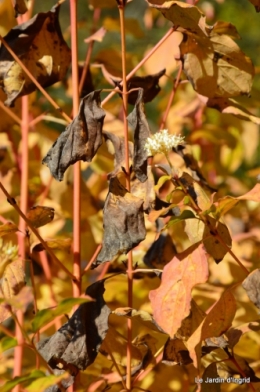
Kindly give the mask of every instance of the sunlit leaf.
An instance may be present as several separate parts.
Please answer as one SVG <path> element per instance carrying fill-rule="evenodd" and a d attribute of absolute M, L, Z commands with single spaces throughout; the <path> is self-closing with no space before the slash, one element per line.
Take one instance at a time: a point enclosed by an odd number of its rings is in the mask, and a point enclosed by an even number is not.
<path fill-rule="evenodd" d="M 236 302 L 232 293 L 227 290 L 222 295 L 207 314 L 204 320 L 188 340 L 187 345 L 191 357 L 196 368 L 199 368 L 200 364 L 201 350 L 201 344 L 203 340 L 213 337 L 217 337 L 223 334 L 231 325 L 235 315 L 236 311 Z"/>
<path fill-rule="evenodd" d="M 14 377 L 13 380 L 9 381 L 8 381 L 2 386 L 1 387 L 1 392 L 6 392 L 13 391 L 13 388 L 17 385 L 21 384 L 21 385 L 29 383 L 34 380 L 39 378 L 40 377 L 45 377 L 45 373 L 43 371 L 39 370 L 33 370 L 30 374 L 26 374 L 22 376 L 18 377 Z"/>
<path fill-rule="evenodd" d="M 6 41 L 27 68 L 34 76 L 43 87 L 49 86 L 64 78 L 66 74 L 71 58 L 70 50 L 63 38 L 59 24 L 58 17 L 60 6 L 55 6 L 49 12 L 37 14 L 30 20 L 15 27 L 4 37 Z M 24 72 L 18 63 L 15 62 L 3 44 L 0 50 L 0 84 L 7 96 L 5 103 L 8 106 L 13 106 L 16 99 L 21 96 L 29 94 L 36 89 L 35 85 Z"/>
<path fill-rule="evenodd" d="M 54 239 L 44 239 L 45 242 L 49 248 L 54 249 L 60 250 L 64 251 L 68 253 L 70 252 L 72 243 L 72 239 L 69 238 L 65 239 L 61 239 L 58 238 Z M 40 252 L 44 250 L 46 250 L 40 242 L 35 242 L 37 243 L 32 244 L 31 249 L 32 252 Z"/>
<path fill-rule="evenodd" d="M 35 228 L 38 228 L 43 226 L 49 223 L 53 220 L 55 211 L 54 209 L 50 207 L 40 206 L 34 206 L 28 211 L 27 216 L 27 217 Z"/>
<path fill-rule="evenodd" d="M 181 325 L 182 320 L 187 317 L 190 311 L 191 293 L 192 288 L 197 284 L 206 282 L 208 278 L 208 258 L 202 246 L 199 246 L 194 252 L 181 261 L 176 257 L 164 267 L 161 284 L 158 289 L 150 291 L 149 295 L 153 311 L 153 317 L 160 327 L 173 338 L 175 333 Z"/>
<path fill-rule="evenodd" d="M 196 217 L 192 211 L 190 210 L 184 210 L 180 215 L 176 217 L 172 217 L 167 224 L 167 227 L 170 227 L 175 224 L 181 221 L 189 219 L 195 219 Z"/>
<path fill-rule="evenodd" d="M 95 155 L 102 142 L 102 130 L 105 112 L 101 107 L 100 98 L 100 90 L 89 94 L 80 101 L 79 113 L 60 136 L 53 145 L 43 160 L 42 163 L 47 165 L 55 179 L 62 181 L 64 173 L 69 166 L 80 160 L 86 161 L 90 162 Z"/>
<path fill-rule="evenodd" d="M 14 347 L 17 345 L 17 340 L 18 339 L 6 336 L 2 338 L 0 342 L 0 353 L 1 353 Z"/>

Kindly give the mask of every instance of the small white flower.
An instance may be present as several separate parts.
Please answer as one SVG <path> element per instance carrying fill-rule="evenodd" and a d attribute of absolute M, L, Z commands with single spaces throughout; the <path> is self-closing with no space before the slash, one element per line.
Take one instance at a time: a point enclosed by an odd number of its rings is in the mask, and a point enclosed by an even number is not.
<path fill-rule="evenodd" d="M 165 129 L 155 134 L 151 137 L 148 138 L 144 147 L 147 152 L 148 156 L 153 156 L 158 153 L 162 153 L 166 155 L 167 155 L 169 151 L 171 151 L 173 147 L 175 148 L 179 145 L 185 144 L 184 143 L 184 137 L 179 135 L 170 135 L 168 134 L 168 130 Z"/>

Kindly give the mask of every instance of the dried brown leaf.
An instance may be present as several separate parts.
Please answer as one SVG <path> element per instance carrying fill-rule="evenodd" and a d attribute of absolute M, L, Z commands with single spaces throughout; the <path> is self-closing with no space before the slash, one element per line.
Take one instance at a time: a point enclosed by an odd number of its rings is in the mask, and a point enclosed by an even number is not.
<path fill-rule="evenodd" d="M 154 208 L 155 204 L 155 197 L 156 197 L 154 189 L 154 177 L 152 172 L 152 168 L 149 164 L 147 167 L 147 180 L 143 182 L 140 182 L 138 178 L 136 176 L 134 172 L 131 178 L 131 193 L 135 196 L 139 198 L 143 199 L 144 203 L 143 206 L 144 212 L 148 213 Z"/>
<path fill-rule="evenodd" d="M 173 365 L 177 364 L 181 366 L 183 365 L 187 365 L 191 363 L 192 363 L 192 359 L 190 358 L 189 353 L 184 343 L 181 339 L 176 338 L 170 339 L 172 338 L 169 338 L 166 343 L 164 347 L 162 363 L 164 363 L 168 365 Z"/>
<path fill-rule="evenodd" d="M 134 76 L 127 81 L 127 90 L 129 91 L 132 89 L 140 88 L 143 89 L 143 102 L 145 103 L 150 102 L 157 96 L 160 91 L 159 81 L 162 76 L 165 75 L 166 69 L 164 69 L 153 75 L 149 75 L 142 77 L 138 76 Z M 137 105 L 139 99 L 139 91 L 133 91 L 128 94 L 128 102 L 133 105 Z M 122 87 L 120 84 L 121 80 L 115 80 L 114 82 L 117 87 L 122 91 Z"/>
<path fill-rule="evenodd" d="M 229 231 L 226 225 L 215 219 L 210 216 L 207 216 L 207 219 L 210 225 L 205 225 L 203 236 L 203 243 L 207 252 L 213 257 L 216 263 L 219 263 L 224 257 L 232 245 L 232 239 L 230 235 Z"/>
<path fill-rule="evenodd" d="M 257 270 L 252 271 L 243 282 L 242 285 L 244 289 L 245 289 L 250 300 L 259 308 L 260 308 L 260 269 L 255 269 Z"/>
<path fill-rule="evenodd" d="M 101 107 L 100 98 L 100 89 L 89 94 L 81 100 L 79 109 L 79 113 L 74 119 L 66 128 L 64 132 L 60 135 L 43 160 L 42 163 L 47 165 L 55 179 L 62 181 L 64 173 L 69 166 L 80 160 L 90 162 L 95 155 L 102 142 L 102 130 L 105 112 Z"/>
<path fill-rule="evenodd" d="M 220 298 L 214 305 L 208 313 L 203 321 L 200 325 L 188 340 L 187 345 L 190 355 L 196 368 L 200 368 L 201 348 L 202 341 L 208 338 L 217 337 L 223 334 L 231 325 L 235 315 L 236 311 L 236 302 L 232 293 L 227 290 L 222 295 Z"/>
<path fill-rule="evenodd" d="M 104 208 L 104 216 L 103 220 L 104 228 L 104 237 L 101 251 L 98 256 L 95 266 L 99 264 L 112 259 L 119 254 L 126 253 L 140 243 L 146 236 L 146 231 L 144 223 L 143 200 L 136 197 L 129 193 L 120 182 L 117 177 L 110 178 L 109 191 Z"/>
<path fill-rule="evenodd" d="M 143 259 L 144 263 L 150 268 L 155 268 L 162 269 L 165 265 L 169 263 L 177 253 L 177 251 L 171 236 L 167 232 L 163 232 L 158 238 L 151 246 L 148 250 Z"/>
<path fill-rule="evenodd" d="M 25 0 L 15 0 L 14 3 L 15 17 L 16 17 L 20 14 L 25 14 L 28 10 L 27 5 L 27 1 Z"/>
<path fill-rule="evenodd" d="M 103 294 L 105 290 L 103 279 L 93 284 L 86 289 L 86 294 L 93 298 L 94 301 L 84 303 L 79 306 L 67 323 L 62 326 L 55 334 L 48 338 L 39 342 L 37 346 L 40 353 L 48 363 L 56 375 L 61 374 L 67 370 L 72 376 L 70 382 L 66 387 L 72 384 L 78 371 L 86 369 L 95 360 L 102 342 L 107 334 L 108 328 L 108 317 L 111 312 L 103 298 Z"/>
<path fill-rule="evenodd" d="M 144 96 L 144 91 L 140 90 L 138 93 L 138 97 L 134 108 L 127 118 L 130 125 L 133 129 L 134 133 L 134 144 L 133 165 L 133 169 L 135 174 L 139 181 L 144 182 L 147 180 L 147 153 L 144 147 L 148 137 L 150 136 L 150 131 L 148 123 L 145 115 L 143 98 Z"/>
<path fill-rule="evenodd" d="M 26 67 L 43 87 L 47 87 L 64 78 L 70 63 L 71 55 L 70 50 L 63 38 L 59 24 L 58 17 L 60 6 L 55 6 L 49 12 L 36 14 L 33 18 L 26 22 L 14 27 L 4 38 L 7 43 L 16 54 Z M 4 103 L 8 106 L 13 106 L 16 99 L 21 96 L 29 94 L 37 88 L 31 80 L 24 72 L 18 63 L 16 63 L 3 44 L 0 49 L 0 85 L 7 95 L 7 99 Z"/>
<path fill-rule="evenodd" d="M 55 211 L 54 209 L 50 207 L 40 206 L 35 206 L 31 208 L 30 209 L 27 214 L 27 217 L 35 228 L 38 228 L 43 226 L 49 223 L 53 220 Z"/>
<path fill-rule="evenodd" d="M 158 289 L 150 291 L 149 295 L 153 311 L 153 317 L 160 327 L 173 338 L 175 334 L 181 325 L 182 320 L 189 315 L 190 311 L 191 295 L 192 288 L 197 284 L 206 282 L 208 278 L 208 258 L 201 244 L 194 252 L 181 261 L 175 256 L 172 261 L 166 265 L 163 271 L 161 284 Z"/>
<path fill-rule="evenodd" d="M 122 169 L 122 167 L 125 167 L 125 145 L 124 138 L 116 135 L 112 133 L 103 131 L 103 135 L 104 137 L 109 151 L 113 156 L 114 154 L 114 171 L 108 174 L 108 178 L 116 176 Z M 129 158 L 132 159 L 133 153 L 133 144 L 132 142 L 128 142 L 129 152 Z"/>

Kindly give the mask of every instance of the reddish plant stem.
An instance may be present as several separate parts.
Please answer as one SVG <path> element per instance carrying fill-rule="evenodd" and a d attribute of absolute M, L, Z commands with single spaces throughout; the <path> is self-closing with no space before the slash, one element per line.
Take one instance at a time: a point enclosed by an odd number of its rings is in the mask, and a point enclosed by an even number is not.
<path fill-rule="evenodd" d="M 20 164 L 21 172 L 21 183 L 20 204 L 20 208 L 23 213 L 27 213 L 28 201 L 28 164 L 29 160 L 28 157 L 29 153 L 28 148 L 29 126 L 29 103 L 28 96 L 24 96 L 22 99 L 22 111 L 21 115 L 22 119 L 21 124 L 21 166 Z M 16 323 L 16 337 L 18 344 L 15 348 L 14 353 L 14 364 L 13 377 L 20 376 L 22 370 L 23 348 L 24 339 L 21 330 Z M 26 231 L 26 223 L 20 216 L 19 223 L 19 230 L 20 232 L 18 238 L 19 255 L 23 262 L 23 266 L 26 258 L 26 239 L 23 233 L 27 232 Z M 21 327 L 24 321 L 24 317 L 23 313 L 20 309 L 17 313 L 17 318 Z M 14 392 L 20 392 L 20 386 L 18 385 L 14 388 Z"/>
<path fill-rule="evenodd" d="M 122 71 L 123 101 L 123 111 L 124 133 L 125 159 L 126 183 L 126 187 L 129 193 L 131 189 L 130 180 L 129 150 L 128 139 L 128 133 L 127 110 L 128 103 L 127 86 L 126 63 L 126 54 L 125 31 L 125 25 L 124 6 L 122 1 L 122 4 L 118 6 L 119 12 L 120 22 L 121 42 L 122 64 Z M 126 380 L 126 385 L 127 391 L 131 391 L 131 361 L 132 355 L 131 350 L 132 344 L 132 320 L 129 318 L 127 321 L 127 357 Z M 127 271 L 128 283 L 128 307 L 132 307 L 133 285 L 133 274 L 132 276 L 133 269 L 132 250 L 128 254 L 128 267 Z"/>
<path fill-rule="evenodd" d="M 79 161 L 74 165 L 73 170 L 74 175 L 73 190 L 73 273 L 77 280 L 78 281 L 73 282 L 73 296 L 76 297 L 80 296 L 81 292 L 81 260 L 80 253 L 81 241 L 80 232 L 81 222 L 80 218 L 81 206 L 80 200 L 81 196 L 81 166 Z M 72 67 L 72 84 L 73 88 L 72 92 L 73 106 L 73 117 L 77 116 L 79 105 L 79 94 L 78 61 L 78 56 L 77 19 L 77 0 L 70 0 L 70 10 L 71 32 Z"/>
<path fill-rule="evenodd" d="M 137 65 L 126 77 L 126 81 L 128 81 L 131 77 L 135 75 L 135 74 L 145 63 L 157 50 L 169 37 L 169 36 L 177 29 L 172 27 L 162 38 L 151 50 Z M 117 88 L 116 88 L 102 101 L 102 105 L 104 105 L 119 91 L 121 91 Z M 122 85 L 122 81 L 120 84 Z"/>
<path fill-rule="evenodd" d="M 55 109 L 59 111 L 64 118 L 69 122 L 71 122 L 71 118 L 65 113 L 46 91 L 35 78 L 22 62 L 7 43 L 4 38 L 0 35 L 0 40 L 14 59 L 20 66 L 26 74 L 32 81 L 45 97 L 52 105 Z"/>
<path fill-rule="evenodd" d="M 0 99 L 0 105 L 1 109 L 5 111 L 12 119 L 20 125 L 21 125 L 22 121 L 10 108 L 5 106 L 3 102 Z"/>
<path fill-rule="evenodd" d="M 183 67 L 181 61 L 180 64 L 178 72 L 174 83 L 173 88 L 170 95 L 167 106 L 162 119 L 159 130 L 160 129 L 161 130 L 165 128 L 166 121 L 172 104 L 174 98 L 176 93 L 177 88 L 179 84 L 182 71 Z"/>
<path fill-rule="evenodd" d="M 86 273 L 86 272 L 90 270 L 92 264 L 93 264 L 101 250 L 102 246 L 102 244 L 99 244 L 97 248 L 91 259 L 84 270 L 82 275 Z"/>

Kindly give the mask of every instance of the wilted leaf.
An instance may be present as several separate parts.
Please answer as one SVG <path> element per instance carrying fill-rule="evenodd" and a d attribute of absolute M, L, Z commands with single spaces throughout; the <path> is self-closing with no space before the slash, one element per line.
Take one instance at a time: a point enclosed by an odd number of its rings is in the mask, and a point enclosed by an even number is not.
<path fill-rule="evenodd" d="M 147 181 L 147 153 L 144 147 L 148 137 L 150 136 L 150 131 L 148 123 L 144 112 L 144 108 L 143 97 L 144 91 L 140 89 L 136 102 L 135 107 L 128 117 L 128 121 L 134 132 L 134 144 L 133 165 L 133 169 L 137 178 L 142 182 Z"/>
<path fill-rule="evenodd" d="M 27 12 L 28 10 L 27 5 L 27 1 L 25 0 L 15 0 L 14 3 L 15 17 L 19 16 L 17 15 L 19 14 L 23 14 Z"/>
<path fill-rule="evenodd" d="M 153 242 L 151 246 L 148 250 L 143 259 L 144 263 L 150 268 L 155 268 L 162 269 L 166 264 L 170 262 L 177 253 L 176 247 L 175 246 L 170 235 L 166 232 L 162 232 L 156 241 Z"/>
<path fill-rule="evenodd" d="M 259 308 L 260 308 L 260 269 L 255 269 L 257 270 L 252 271 L 243 282 L 242 285 L 244 289 L 245 289 L 250 300 Z"/>
<path fill-rule="evenodd" d="M 63 38 L 58 20 L 59 6 L 55 6 L 48 13 L 39 13 L 27 22 L 21 24 L 15 27 L 5 36 L 5 40 L 27 68 L 34 76 L 43 87 L 49 86 L 64 78 L 66 74 L 71 58 L 70 50 Z M 8 106 L 13 106 L 15 100 L 19 97 L 33 92 L 36 88 L 34 84 L 31 80 L 24 72 L 18 63 L 17 64 L 2 43 L 0 50 L 0 84 L 8 98 L 4 103 Z"/>
<path fill-rule="evenodd" d="M 103 132 L 103 135 L 107 144 L 109 152 L 113 155 L 115 156 L 114 161 L 114 168 L 113 172 L 109 173 L 108 174 L 108 178 L 116 176 L 121 169 L 122 171 L 122 167 L 125 167 L 125 142 L 123 137 L 119 137 L 116 135 L 112 133 L 108 132 Z M 129 158 L 132 159 L 133 153 L 133 144 L 132 142 L 128 142 L 129 154 Z"/>
<path fill-rule="evenodd" d="M 54 209 L 50 207 L 40 206 L 35 206 L 31 208 L 30 209 L 27 214 L 27 217 L 35 228 L 38 228 L 43 226 L 49 223 L 53 220 L 55 211 Z"/>
<path fill-rule="evenodd" d="M 45 309 L 38 311 L 32 322 L 32 329 L 35 333 L 36 332 L 51 321 L 56 317 L 62 315 L 70 313 L 72 307 L 79 304 L 83 304 L 89 301 L 89 299 L 87 298 L 67 298 L 65 299 L 59 303 L 55 309 Z"/>
<path fill-rule="evenodd" d="M 129 91 L 132 89 L 140 88 L 143 89 L 143 102 L 146 103 L 151 101 L 157 96 L 160 91 L 159 80 L 165 73 L 167 69 L 164 69 L 159 72 L 153 75 L 149 75 L 142 77 L 134 76 L 127 81 L 127 90 Z M 140 93 L 139 91 L 134 91 L 128 94 L 128 102 L 133 105 L 137 105 L 137 101 Z M 115 85 L 122 91 L 122 87 L 120 84 L 121 81 L 114 81 Z"/>
<path fill-rule="evenodd" d="M 55 179 L 62 181 L 64 173 L 69 166 L 80 160 L 89 162 L 92 160 L 102 143 L 102 130 L 105 112 L 101 107 L 100 100 L 100 90 L 91 93 L 82 99 L 79 109 L 79 114 L 74 119 L 66 128 L 64 132 L 60 135 L 43 160 L 42 163 L 47 165 Z"/>
<path fill-rule="evenodd" d="M 187 345 L 191 357 L 196 368 L 199 368 L 200 364 L 201 350 L 201 345 L 202 341 L 208 338 L 217 337 L 223 334 L 231 325 L 236 312 L 236 302 L 233 295 L 230 291 L 225 291 L 220 298 L 214 305 L 208 313 L 203 321 L 200 325 L 188 340 Z"/>
<path fill-rule="evenodd" d="M 191 294 L 192 288 L 197 284 L 206 282 L 208 278 L 208 268 L 207 255 L 203 249 L 204 248 L 200 245 L 194 252 L 181 261 L 176 257 L 164 267 L 161 284 L 158 289 L 150 291 L 149 295 L 153 311 L 153 317 L 160 327 L 173 338 L 175 333 L 181 325 L 182 320 L 189 315 L 190 310 Z"/>
<path fill-rule="evenodd" d="M 86 289 L 86 294 L 92 297 L 94 301 L 81 304 L 66 324 L 65 324 L 52 336 L 38 343 L 38 350 L 54 371 L 54 374 L 61 374 L 67 370 L 72 376 L 69 384 L 67 387 L 73 383 L 74 376 L 81 370 L 86 369 L 95 359 L 98 353 L 100 346 L 106 335 L 108 328 L 108 317 L 111 312 L 103 299 L 104 287 L 104 281 L 102 280 L 93 284 Z"/>
<path fill-rule="evenodd" d="M 146 231 L 144 223 L 143 200 L 136 197 L 131 194 L 122 186 L 117 177 L 110 178 L 109 191 L 104 208 L 104 216 L 103 220 L 104 230 L 104 237 L 101 251 L 98 256 L 95 266 L 99 264 L 112 259 L 117 255 L 128 252 L 141 242 L 146 237 Z"/>
<path fill-rule="evenodd" d="M 219 263 L 224 257 L 228 251 L 231 247 L 232 243 L 232 239 L 229 232 L 227 226 L 211 217 L 207 215 L 207 219 L 210 224 L 205 226 L 203 234 L 203 243 L 207 252 L 213 257 L 216 263 Z M 223 245 L 222 240 L 224 243 Z"/>
<path fill-rule="evenodd" d="M 156 197 L 154 189 L 154 177 L 152 171 L 152 166 L 148 164 L 147 169 L 147 180 L 143 182 L 140 182 L 138 178 L 136 176 L 134 172 L 132 177 L 131 178 L 131 193 L 135 196 L 143 200 L 144 202 L 143 206 L 144 212 L 148 214 L 154 207 L 155 205 L 155 199 Z"/>
<path fill-rule="evenodd" d="M 260 0 L 248 0 L 255 6 L 256 12 L 260 12 Z"/>
<path fill-rule="evenodd" d="M 221 35 L 225 34 L 234 39 L 239 39 L 241 38 L 235 26 L 229 22 L 221 21 L 217 21 L 213 26 L 214 33 L 217 34 Z M 212 28 L 210 26 L 209 30 L 209 34 L 210 33 Z"/>
<path fill-rule="evenodd" d="M 58 238 L 54 239 L 47 239 L 45 238 L 44 240 L 48 247 L 52 249 L 56 249 L 64 251 L 68 253 L 70 252 L 72 244 L 72 240 L 71 238 L 61 239 Z M 44 250 L 46 250 L 40 242 L 35 242 L 37 243 L 32 244 L 31 249 L 32 252 L 40 252 Z"/>
<path fill-rule="evenodd" d="M 18 229 L 17 225 L 14 224 L 10 222 L 7 222 L 7 223 L 0 225 L 0 237 L 2 237 L 8 234 L 14 233 L 14 232 L 18 231 Z"/>

